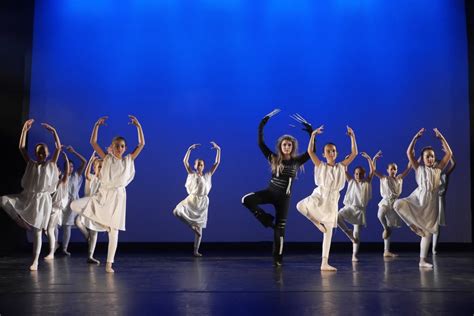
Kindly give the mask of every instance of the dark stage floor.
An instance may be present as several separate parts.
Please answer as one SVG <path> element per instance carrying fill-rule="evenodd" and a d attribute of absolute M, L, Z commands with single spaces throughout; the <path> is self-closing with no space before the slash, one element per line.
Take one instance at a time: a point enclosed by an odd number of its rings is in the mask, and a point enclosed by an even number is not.
<path fill-rule="evenodd" d="M 84 255 L 78 252 L 71 257 L 58 257 L 51 263 L 41 262 L 39 272 L 27 272 L 30 258 L 25 254 L 18 256 L 5 256 L 0 258 L 0 315 L 67 314 L 118 314 L 139 315 L 143 314 L 176 315 L 348 315 L 378 315 L 389 314 L 398 315 L 427 314 L 474 315 L 474 254 L 470 251 L 441 253 L 434 258 L 435 270 L 420 270 L 417 265 L 417 252 L 406 251 L 394 260 L 384 261 L 380 253 L 374 251 L 360 254 L 360 263 L 352 264 L 350 252 L 335 252 L 329 261 L 340 270 L 335 273 L 323 273 L 319 271 L 320 255 L 290 251 L 282 268 L 274 268 L 269 253 L 247 252 L 243 251 L 232 253 L 213 250 L 205 253 L 205 257 L 196 259 L 181 251 L 156 253 L 119 251 L 116 260 L 116 274 L 105 274 L 104 266 L 86 265 Z M 102 251 L 98 257 L 104 258 Z"/>

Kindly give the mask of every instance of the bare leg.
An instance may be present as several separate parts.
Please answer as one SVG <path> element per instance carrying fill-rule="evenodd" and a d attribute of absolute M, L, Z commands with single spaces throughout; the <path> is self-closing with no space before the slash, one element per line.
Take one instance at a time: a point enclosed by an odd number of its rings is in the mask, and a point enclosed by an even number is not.
<path fill-rule="evenodd" d="M 30 271 L 34 271 L 38 270 L 38 262 L 41 250 L 42 244 L 42 230 L 40 229 L 33 228 L 33 261 L 30 267 Z"/>
<path fill-rule="evenodd" d="M 334 267 L 328 264 L 329 255 L 332 238 L 333 228 L 330 226 L 327 227 L 327 231 L 328 232 L 324 233 L 322 249 L 322 256 L 321 271 L 336 271 L 338 270 Z"/>
<path fill-rule="evenodd" d="M 114 273 L 115 272 L 112 268 L 112 264 L 114 263 L 114 259 L 118 243 L 118 230 L 111 228 L 109 232 L 108 233 L 109 240 L 108 245 L 108 250 L 106 266 L 106 272 L 110 273 Z"/>
<path fill-rule="evenodd" d="M 202 229 L 203 228 L 199 227 L 199 234 L 196 233 L 195 235 L 194 246 L 194 256 L 199 257 L 203 256 L 201 255 L 203 254 L 199 253 L 199 248 L 201 243 L 202 237 Z"/>
<path fill-rule="evenodd" d="M 50 252 L 49 253 L 44 259 L 46 260 L 50 260 L 54 259 L 54 254 L 57 248 L 57 244 L 55 231 L 57 227 L 57 225 L 54 225 L 51 220 L 48 224 L 47 232 L 48 236 Z"/>

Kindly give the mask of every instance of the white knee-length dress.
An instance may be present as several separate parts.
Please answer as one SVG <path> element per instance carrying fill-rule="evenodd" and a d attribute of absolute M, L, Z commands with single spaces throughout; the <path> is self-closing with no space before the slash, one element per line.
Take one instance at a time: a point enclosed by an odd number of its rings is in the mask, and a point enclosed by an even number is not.
<path fill-rule="evenodd" d="M 316 187 L 311 195 L 297 203 L 297 209 L 304 214 L 311 214 L 311 216 L 326 226 L 337 227 L 338 203 L 340 195 L 340 191 L 344 188 L 345 182 L 345 168 L 343 164 L 339 163 L 333 166 L 327 165 L 327 163 L 321 162 L 319 167 L 315 166 L 314 171 L 314 175 Z"/>
<path fill-rule="evenodd" d="M 346 221 L 354 225 L 361 225 L 366 226 L 366 208 L 368 203 L 372 196 L 372 186 L 371 182 L 367 181 L 362 181 L 358 182 L 354 179 L 348 180 L 348 187 L 343 201 L 344 207 L 338 212 L 343 218 Z"/>
<path fill-rule="evenodd" d="M 69 190 L 68 183 L 69 179 L 65 182 L 59 180 L 55 191 L 52 196 L 52 211 L 50 217 L 48 226 L 52 226 L 54 227 L 60 224 L 62 219 L 63 214 L 63 210 L 68 206 L 69 202 Z"/>
<path fill-rule="evenodd" d="M 393 207 L 395 200 L 398 199 L 402 191 L 403 179 L 395 177 L 385 176 L 380 181 L 380 192 L 382 199 L 378 204 L 378 208 L 385 208 L 386 210 L 385 216 L 387 223 L 389 227 L 401 227 L 401 219 L 395 211 Z"/>
<path fill-rule="evenodd" d="M 68 180 L 68 189 L 69 201 L 68 205 L 64 208 L 61 221 L 61 225 L 70 225 L 70 226 L 74 225 L 75 218 L 77 215 L 77 213 L 74 213 L 70 207 L 72 201 L 79 199 L 79 193 L 83 180 L 83 176 L 77 173 L 78 172 L 73 172 L 70 176 Z"/>
<path fill-rule="evenodd" d="M 212 186 L 211 176 L 212 177 L 211 173 L 206 173 L 200 176 L 196 173 L 188 174 L 185 186 L 188 194 L 189 194 L 184 200 L 179 203 L 173 211 L 173 214 L 182 218 L 191 225 L 206 228 L 208 216 L 208 212 L 209 200 L 208 195 Z"/>
<path fill-rule="evenodd" d="M 134 161 L 130 154 L 122 158 L 118 158 L 108 153 L 104 159 L 101 171 L 100 186 L 98 190 L 93 196 L 81 198 L 72 202 L 71 207 L 73 211 L 109 229 L 125 230 L 126 206 L 126 187 L 133 179 L 135 174 Z"/>
<path fill-rule="evenodd" d="M 1 207 L 17 222 L 19 218 L 31 227 L 38 229 L 46 229 L 52 209 L 52 193 L 55 191 L 59 176 L 59 172 L 56 163 L 49 161 L 45 163 L 40 163 L 30 160 L 27 165 L 25 172 L 21 181 L 21 185 L 23 189 L 22 193 L 14 195 L 1 196 Z"/>
<path fill-rule="evenodd" d="M 437 168 L 428 167 L 421 165 L 415 170 L 416 180 L 418 186 L 408 197 L 396 200 L 394 204 L 394 208 L 397 213 L 407 225 L 415 225 L 421 229 L 425 234 L 428 233 L 433 234 L 438 232 L 438 218 L 439 214 L 438 205 L 438 192 L 440 184 L 440 178 L 441 170 Z"/>
<path fill-rule="evenodd" d="M 89 197 L 92 196 L 97 193 L 100 186 L 100 179 L 95 175 L 90 175 L 90 180 L 86 180 L 84 189 L 85 197 Z M 107 231 L 105 227 L 93 221 L 88 218 L 81 215 L 79 215 L 79 219 L 84 226 L 89 229 L 95 231 L 102 232 Z"/>

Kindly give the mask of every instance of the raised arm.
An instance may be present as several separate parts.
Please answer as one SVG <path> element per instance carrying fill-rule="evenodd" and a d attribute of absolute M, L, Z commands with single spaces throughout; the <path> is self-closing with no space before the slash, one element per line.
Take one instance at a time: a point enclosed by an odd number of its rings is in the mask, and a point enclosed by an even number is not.
<path fill-rule="evenodd" d="M 97 158 L 95 154 L 97 153 L 94 150 L 89 160 L 85 169 L 85 176 L 86 180 L 90 181 L 91 179 L 91 172 L 92 166 L 94 162 Z"/>
<path fill-rule="evenodd" d="M 382 151 L 379 150 L 376 154 L 372 159 L 373 163 L 374 175 L 381 179 L 385 177 L 383 174 L 376 170 L 376 168 L 377 160 L 382 157 Z"/>
<path fill-rule="evenodd" d="M 210 171 L 210 172 L 212 176 L 218 167 L 220 163 L 221 155 L 221 149 L 216 143 L 212 141 L 211 143 L 213 146 L 212 148 L 216 150 L 216 153 L 215 162 L 211 168 Z"/>
<path fill-rule="evenodd" d="M 312 132 L 311 135 L 308 145 L 307 152 L 308 154 L 315 166 L 319 167 L 321 163 L 321 160 L 320 160 L 315 152 L 316 144 L 316 135 L 322 134 L 324 130 L 324 125 L 321 125 L 321 126 Z"/>
<path fill-rule="evenodd" d="M 353 176 L 348 172 L 348 166 L 344 165 L 344 169 L 346 178 L 347 183 L 348 182 L 352 180 L 353 180 Z M 346 159 L 350 156 L 349 155 L 344 158 Z"/>
<path fill-rule="evenodd" d="M 409 162 L 411 165 L 415 170 L 418 169 L 419 165 L 419 163 L 416 158 L 415 156 L 415 152 L 414 148 L 417 141 L 423 134 L 425 131 L 424 127 L 423 129 L 422 127 L 415 135 L 409 145 L 407 149 L 407 155 Z"/>
<path fill-rule="evenodd" d="M 302 130 L 308 133 L 309 136 L 311 137 L 313 130 L 311 123 L 310 123 L 298 113 L 289 116 L 293 119 L 302 125 Z M 305 152 L 295 158 L 297 161 L 299 165 L 302 165 L 311 158 L 306 150 Z"/>
<path fill-rule="evenodd" d="M 52 162 L 57 163 L 62 147 L 59 137 L 55 128 L 50 125 L 46 123 L 42 123 L 41 125 L 46 129 L 52 133 L 55 141 L 55 151 L 51 159 Z"/>
<path fill-rule="evenodd" d="M 81 161 L 80 166 L 76 169 L 76 173 L 79 175 L 82 175 L 86 166 L 87 160 L 80 154 L 71 146 L 68 146 L 67 149 L 70 153 L 74 155 Z"/>
<path fill-rule="evenodd" d="M 449 168 L 446 172 L 446 175 L 449 176 L 450 176 L 450 175 L 454 170 L 456 166 L 456 161 L 455 163 L 454 155 L 452 155 L 450 160 L 450 164 Z"/>
<path fill-rule="evenodd" d="M 192 150 L 201 145 L 199 144 L 192 144 L 188 149 L 183 159 L 183 162 L 186 169 L 188 173 L 189 174 L 193 173 L 193 171 L 189 164 L 189 158 Z"/>
<path fill-rule="evenodd" d="M 351 154 L 341 163 L 345 166 L 349 166 L 358 154 L 358 150 L 356 140 L 354 131 L 348 125 L 347 127 L 347 135 L 350 137 L 351 141 Z"/>
<path fill-rule="evenodd" d="M 265 143 L 264 138 L 264 133 L 263 131 L 265 126 L 271 117 L 277 114 L 282 110 L 278 109 L 275 109 L 264 117 L 261 121 L 258 128 L 258 145 L 260 149 L 264 155 L 267 160 L 271 160 L 271 157 L 275 156 L 275 153 L 272 152 Z"/>
<path fill-rule="evenodd" d="M 61 155 L 62 153 L 65 163 L 65 173 L 64 171 L 62 177 L 60 181 L 63 183 L 66 183 L 69 177 L 69 160 L 66 153 L 62 150 L 61 151 Z"/>
<path fill-rule="evenodd" d="M 145 142 L 143 130 L 141 125 L 135 116 L 131 115 L 129 115 L 130 120 L 131 120 L 129 124 L 131 124 L 137 127 L 138 139 L 138 144 L 131 154 L 132 159 L 136 159 L 137 157 L 143 149 L 145 145 Z"/>
<path fill-rule="evenodd" d="M 375 168 L 374 167 L 374 163 L 370 156 L 365 152 L 362 152 L 361 154 L 367 161 L 369 165 L 369 172 L 366 179 L 370 183 L 373 177 Z"/>
<path fill-rule="evenodd" d="M 33 122 L 34 124 L 34 119 L 29 119 L 24 123 L 21 134 L 19 142 L 19 149 L 22 156 L 24 160 L 28 163 L 30 160 L 26 146 L 26 143 L 27 135 L 32 126 Z"/>
<path fill-rule="evenodd" d="M 106 155 L 106 153 L 105 153 L 97 142 L 98 136 L 98 131 L 100 126 L 105 124 L 106 119 L 108 119 L 108 115 L 103 117 L 99 118 L 97 122 L 95 123 L 92 134 L 90 139 L 90 143 L 94 150 L 99 156 L 100 158 L 104 159 Z"/>
<path fill-rule="evenodd" d="M 452 151 L 448 143 L 445 138 L 437 128 L 434 128 L 433 131 L 435 132 L 435 136 L 441 141 L 443 149 L 444 149 L 445 153 L 444 157 L 441 160 L 437 165 L 437 169 L 438 168 L 442 170 L 447 166 L 452 157 Z"/>
<path fill-rule="evenodd" d="M 411 163 L 409 162 L 406 167 L 404 171 L 397 176 L 397 178 L 404 179 L 409 173 L 411 169 Z"/>

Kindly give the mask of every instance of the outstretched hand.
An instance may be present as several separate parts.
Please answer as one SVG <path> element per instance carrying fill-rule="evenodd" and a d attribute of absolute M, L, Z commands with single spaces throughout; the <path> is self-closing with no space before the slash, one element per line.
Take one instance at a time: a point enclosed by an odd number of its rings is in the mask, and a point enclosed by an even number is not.
<path fill-rule="evenodd" d="M 137 127 L 141 126 L 140 125 L 139 121 L 138 120 L 135 116 L 131 115 L 128 115 L 129 119 L 130 117 L 130 122 L 127 124 L 131 124 Z"/>
<path fill-rule="evenodd" d="M 443 137 L 440 131 L 436 128 L 433 129 L 433 130 L 435 134 L 435 136 L 436 138 L 441 139 Z"/>
<path fill-rule="evenodd" d="M 191 145 L 188 149 L 189 150 L 193 150 L 202 145 L 200 144 L 195 144 Z"/>
<path fill-rule="evenodd" d="M 221 148 L 213 141 L 209 142 L 212 144 L 212 149 L 216 149 L 217 150 Z"/>
<path fill-rule="evenodd" d="M 265 115 L 263 119 L 262 118 L 262 123 L 265 124 L 267 123 L 270 118 L 274 116 L 280 112 L 282 111 L 279 109 L 274 109 L 273 111 Z"/>
<path fill-rule="evenodd" d="M 371 159 L 369 155 L 365 152 L 361 152 L 361 154 L 360 152 L 361 156 L 367 159 Z"/>
<path fill-rule="evenodd" d="M 74 148 L 71 146 L 67 146 L 66 148 L 68 152 L 73 153 L 75 152 Z"/>
<path fill-rule="evenodd" d="M 382 151 L 380 150 L 374 155 L 373 160 L 376 160 L 382 157 Z"/>
<path fill-rule="evenodd" d="M 41 123 L 42 126 L 47 130 L 51 132 L 55 132 L 55 128 L 52 126 L 46 123 Z"/>
<path fill-rule="evenodd" d="M 104 116 L 100 118 L 99 118 L 96 123 L 96 125 L 100 125 L 99 126 L 103 125 L 107 126 L 106 125 L 105 121 L 108 119 L 108 116 Z"/>
<path fill-rule="evenodd" d="M 26 121 L 23 126 L 23 130 L 28 131 L 30 130 L 34 122 L 34 119 L 30 119 Z"/>
<path fill-rule="evenodd" d="M 355 136 L 354 132 L 352 128 L 348 126 L 345 127 L 347 127 L 347 131 L 346 134 L 350 137 L 351 137 Z"/>
<path fill-rule="evenodd" d="M 321 126 L 317 128 L 317 129 L 312 132 L 312 136 L 315 135 L 319 135 L 323 133 L 324 131 L 324 125 L 321 125 Z"/>
<path fill-rule="evenodd" d="M 418 139 L 422 137 L 425 131 L 425 128 L 421 128 L 415 135 L 414 138 L 417 139 Z"/>

